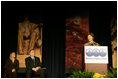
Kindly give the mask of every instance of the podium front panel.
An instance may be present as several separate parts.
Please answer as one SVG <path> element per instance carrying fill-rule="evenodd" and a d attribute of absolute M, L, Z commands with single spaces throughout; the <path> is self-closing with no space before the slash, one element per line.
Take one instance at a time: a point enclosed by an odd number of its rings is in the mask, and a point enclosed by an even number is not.
<path fill-rule="evenodd" d="M 94 71 L 92 72 L 98 73 L 103 75 L 107 72 L 108 66 L 107 64 L 98 64 L 92 63 L 94 64 L 86 63 L 85 66 L 85 71 L 87 71 L 88 69 L 89 72 Z"/>
<path fill-rule="evenodd" d="M 107 72 L 108 66 L 108 47 L 106 46 L 85 46 L 84 51 L 85 66 L 85 71 L 89 70 L 87 71 L 91 72 L 92 70 L 93 72 L 101 74 L 105 74 Z"/>

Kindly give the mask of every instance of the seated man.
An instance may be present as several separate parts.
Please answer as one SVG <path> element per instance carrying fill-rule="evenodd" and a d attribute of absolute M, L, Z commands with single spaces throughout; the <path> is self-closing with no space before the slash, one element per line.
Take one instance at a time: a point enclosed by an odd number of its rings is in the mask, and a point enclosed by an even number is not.
<path fill-rule="evenodd" d="M 41 68 L 40 58 L 39 58 L 33 55 L 36 55 L 34 54 L 34 50 L 32 50 L 34 49 L 30 50 L 29 54 L 31 55 L 25 59 L 26 69 L 26 77 L 29 78 L 35 76 L 39 76 L 39 74 L 42 79 L 44 76 L 44 70 L 39 69 Z"/>

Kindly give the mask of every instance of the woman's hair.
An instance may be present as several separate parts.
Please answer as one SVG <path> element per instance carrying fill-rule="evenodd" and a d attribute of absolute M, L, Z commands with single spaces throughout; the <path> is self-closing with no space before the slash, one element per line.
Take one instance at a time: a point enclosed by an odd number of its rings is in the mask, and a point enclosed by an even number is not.
<path fill-rule="evenodd" d="M 94 34 L 92 33 L 88 33 L 89 36 L 90 34 L 93 38 L 94 40 Z"/>
<path fill-rule="evenodd" d="M 12 56 L 11 58 L 12 53 L 13 53 L 17 54 L 15 52 L 11 52 L 9 57 L 11 60 Z M 15 56 L 15 58 L 16 58 L 16 57 Z"/>

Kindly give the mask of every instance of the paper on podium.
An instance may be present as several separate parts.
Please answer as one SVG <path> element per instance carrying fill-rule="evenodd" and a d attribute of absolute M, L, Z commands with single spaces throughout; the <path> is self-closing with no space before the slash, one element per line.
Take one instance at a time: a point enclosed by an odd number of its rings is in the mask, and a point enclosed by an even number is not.
<path fill-rule="evenodd" d="M 85 61 L 85 63 L 101 63 L 108 64 L 108 47 L 106 46 L 85 46 L 84 50 L 85 54 L 84 52 L 85 57 L 84 55 Z"/>

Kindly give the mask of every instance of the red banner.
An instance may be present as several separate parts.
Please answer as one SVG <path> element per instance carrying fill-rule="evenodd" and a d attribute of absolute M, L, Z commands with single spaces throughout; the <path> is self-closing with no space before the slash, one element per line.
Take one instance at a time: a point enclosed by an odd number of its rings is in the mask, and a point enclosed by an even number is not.
<path fill-rule="evenodd" d="M 87 35 L 89 31 L 89 19 L 88 15 L 83 15 L 85 16 L 78 16 L 74 18 L 67 18 L 66 21 L 66 50 L 65 65 L 66 69 L 82 69 L 83 67 L 83 61 L 84 63 L 83 58 L 83 53 L 84 53 L 83 51 L 84 43 L 88 42 L 87 41 Z"/>

